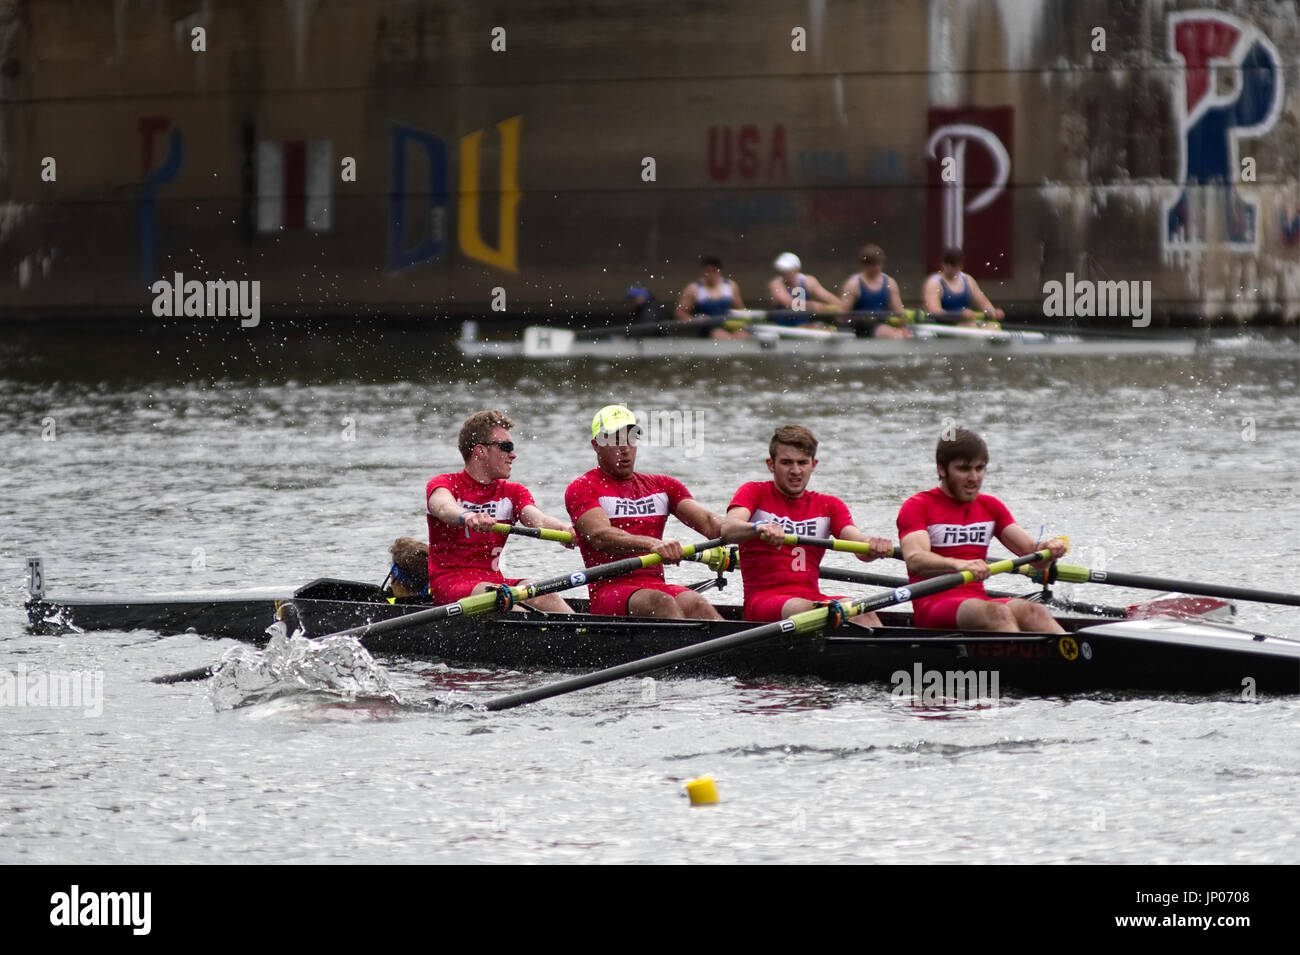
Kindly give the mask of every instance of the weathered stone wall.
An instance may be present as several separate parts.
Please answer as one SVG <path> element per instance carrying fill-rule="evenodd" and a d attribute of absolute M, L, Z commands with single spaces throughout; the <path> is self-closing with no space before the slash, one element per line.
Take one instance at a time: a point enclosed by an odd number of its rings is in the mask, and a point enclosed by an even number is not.
<path fill-rule="evenodd" d="M 318 0 L 0 0 L 0 315 L 150 313 L 152 281 L 181 272 L 188 279 L 258 279 L 266 313 L 450 314 L 605 307 L 640 280 L 668 299 L 692 279 L 699 254 L 718 253 L 756 306 L 776 252 L 794 250 L 828 286 L 852 272 L 860 244 L 878 241 L 911 304 L 959 214 L 968 266 L 996 302 L 1040 310 L 1047 281 L 1150 281 L 1160 310 L 1202 315 L 1300 314 L 1300 16 L 1294 3 L 1247 0 L 1226 5 L 1092 0 L 733 2 L 477 2 Z M 341 179 L 343 159 L 355 159 L 355 182 Z M 44 157 L 55 160 L 55 181 L 42 179 Z M 205 52 L 192 50 L 194 29 L 204 30 Z"/>

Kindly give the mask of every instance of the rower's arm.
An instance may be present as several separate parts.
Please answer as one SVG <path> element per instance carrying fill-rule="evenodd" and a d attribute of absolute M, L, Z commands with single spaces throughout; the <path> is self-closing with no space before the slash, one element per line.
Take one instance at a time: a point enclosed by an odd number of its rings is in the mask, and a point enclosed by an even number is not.
<path fill-rule="evenodd" d="M 890 289 L 890 308 L 893 313 L 898 314 L 902 314 L 904 310 L 898 283 L 890 277 L 889 281 Z"/>
<path fill-rule="evenodd" d="M 931 550 L 929 531 L 923 529 L 909 533 L 901 538 L 900 543 L 909 574 L 918 577 L 931 577 L 961 569 L 966 562 L 936 554 Z"/>
<path fill-rule="evenodd" d="M 789 309 L 793 307 L 793 297 L 779 276 L 771 281 L 769 285 L 769 290 L 770 296 L 773 302 L 778 308 Z"/>
<path fill-rule="evenodd" d="M 857 555 L 858 559 L 865 562 L 884 557 L 891 557 L 893 553 L 893 541 L 883 537 L 867 537 L 855 526 L 850 524 L 840 529 L 837 536 L 842 539 L 871 545 L 870 553 Z"/>
<path fill-rule="evenodd" d="M 676 318 L 683 320 L 690 320 L 694 317 L 693 313 L 696 304 L 695 283 L 691 283 L 682 292 L 676 310 Z"/>
<path fill-rule="evenodd" d="M 457 525 L 463 508 L 456 500 L 448 488 L 440 487 L 434 490 L 428 499 L 428 511 L 439 521 L 448 525 Z"/>
<path fill-rule="evenodd" d="M 592 547 L 604 553 L 617 556 L 638 555 L 655 551 L 656 546 L 663 543 L 659 538 L 631 534 L 613 526 L 604 511 L 598 507 L 593 507 L 578 517 L 575 523 L 576 530 Z"/>
<path fill-rule="evenodd" d="M 1004 313 L 999 309 L 995 308 L 978 284 L 972 277 L 968 279 L 972 300 L 979 310 L 983 311 L 987 315 L 1002 318 Z"/>
<path fill-rule="evenodd" d="M 464 516 L 464 525 L 475 531 L 487 531 L 496 520 L 492 515 L 484 512 L 468 512 L 454 497 L 448 488 L 438 486 L 429 496 L 427 503 L 429 513 L 443 524 L 454 526 L 462 524 L 461 517 Z"/>
<path fill-rule="evenodd" d="M 723 520 L 720 516 L 705 508 L 693 499 L 688 498 L 681 501 L 674 512 L 675 517 L 705 537 L 711 539 L 721 536 Z"/>
<path fill-rule="evenodd" d="M 526 526 L 536 528 L 544 528 L 562 531 L 573 531 L 572 526 L 558 519 L 546 514 L 534 505 L 527 505 L 520 511 L 520 523 Z"/>
<path fill-rule="evenodd" d="M 1052 550 L 1054 558 L 1059 559 L 1064 556 L 1068 550 L 1068 543 L 1063 537 L 1056 537 L 1041 544 L 1018 525 L 1013 523 L 1004 528 L 998 539 L 1013 553 L 1019 556 L 1038 550 L 1046 548 Z"/>
<path fill-rule="evenodd" d="M 851 311 L 857 298 L 857 273 L 849 277 L 843 282 L 839 302 L 842 311 Z"/>
<path fill-rule="evenodd" d="M 926 313 L 943 314 L 944 310 L 941 302 L 940 283 L 938 276 L 931 276 L 926 280 L 923 290 L 923 302 Z"/>
<path fill-rule="evenodd" d="M 817 298 L 824 303 L 831 306 L 839 306 L 839 299 L 830 292 L 814 277 L 806 276 L 809 293 Z"/>
<path fill-rule="evenodd" d="M 732 289 L 733 295 L 732 309 L 737 310 L 744 310 L 746 307 L 742 299 L 740 290 L 738 284 L 733 280 L 729 280 Z"/>

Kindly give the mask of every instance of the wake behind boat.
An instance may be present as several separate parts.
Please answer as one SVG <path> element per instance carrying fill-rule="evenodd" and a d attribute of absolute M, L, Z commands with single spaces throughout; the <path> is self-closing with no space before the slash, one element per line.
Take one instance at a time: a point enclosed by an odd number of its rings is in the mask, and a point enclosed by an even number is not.
<path fill-rule="evenodd" d="M 838 682 L 899 684 L 900 676 L 945 680 L 995 679 L 999 689 L 1046 695 L 1097 691 L 1211 693 L 1253 691 L 1283 694 L 1300 694 L 1300 642 L 1200 619 L 1161 617 L 1132 619 L 1061 616 L 1065 634 L 1017 633 L 915 629 L 909 612 L 881 612 L 883 626 L 870 630 L 849 627 L 812 637 L 793 633 L 676 667 L 674 673 L 751 678 L 762 676 L 812 677 Z M 585 601 L 572 601 L 576 613 L 548 614 L 526 609 L 505 613 L 451 616 L 439 621 L 396 625 L 361 639 L 370 652 L 467 665 L 549 670 L 581 670 L 612 666 L 751 629 L 754 624 L 739 617 L 739 607 L 720 605 L 723 621 L 649 619 L 588 615 Z M 32 595 L 27 604 L 30 627 L 38 632 L 148 629 L 167 634 L 190 632 L 262 644 L 273 620 L 283 618 L 312 638 L 379 621 L 396 621 L 432 607 L 426 599 L 406 598 L 391 602 L 376 585 L 324 578 L 284 595 L 263 591 L 245 595 L 163 595 L 129 598 L 53 598 Z"/>

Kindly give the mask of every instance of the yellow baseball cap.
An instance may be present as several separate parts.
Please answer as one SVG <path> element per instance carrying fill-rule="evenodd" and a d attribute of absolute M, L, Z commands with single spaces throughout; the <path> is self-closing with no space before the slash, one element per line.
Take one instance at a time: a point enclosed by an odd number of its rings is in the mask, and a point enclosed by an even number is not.
<path fill-rule="evenodd" d="M 621 405 L 608 405 L 599 410 L 592 421 L 592 437 L 596 438 L 602 433 L 613 434 L 626 427 L 634 427 L 638 424 L 635 417 L 629 409 Z"/>

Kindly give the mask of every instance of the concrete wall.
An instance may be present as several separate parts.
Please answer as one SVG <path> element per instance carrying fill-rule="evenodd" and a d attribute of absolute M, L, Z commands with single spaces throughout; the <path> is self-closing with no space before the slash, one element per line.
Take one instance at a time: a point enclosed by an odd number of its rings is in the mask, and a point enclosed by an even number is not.
<path fill-rule="evenodd" d="M 911 304 L 960 207 L 968 266 L 997 303 L 1041 309 L 1045 282 L 1066 279 L 1150 281 L 1162 310 L 1198 315 L 1300 314 L 1300 16 L 1294 3 L 1248 0 L 1225 5 L 1087 0 L 732 2 L 477 2 L 318 0 L 0 0 L 0 315 L 150 313 L 153 281 L 180 271 L 188 279 L 259 279 L 266 313 L 485 314 L 496 302 L 512 311 L 602 308 L 639 280 L 667 299 L 692 279 L 699 254 L 718 253 L 756 306 L 774 254 L 791 249 L 828 285 L 850 274 L 863 241 L 880 243 Z M 1007 151 L 1006 179 L 983 209 L 971 208 L 1000 171 L 987 133 L 930 135 L 947 122 L 991 128 Z M 1219 181 L 1249 159 L 1254 181 Z M 942 159 L 960 159 L 958 183 L 942 179 Z M 343 158 L 355 159 L 356 181 L 340 180 Z M 42 180 L 43 157 L 55 159 L 57 179 Z M 193 29 L 203 28 L 207 51 L 192 50 Z M 506 50 L 491 49 L 499 26 Z"/>

